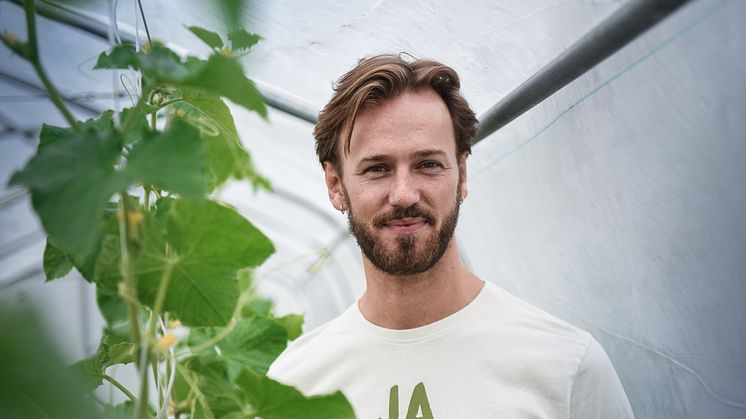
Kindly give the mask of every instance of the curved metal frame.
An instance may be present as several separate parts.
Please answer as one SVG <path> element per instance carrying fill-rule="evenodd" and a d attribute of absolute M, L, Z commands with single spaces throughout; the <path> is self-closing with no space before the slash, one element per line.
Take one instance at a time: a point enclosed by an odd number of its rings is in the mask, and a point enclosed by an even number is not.
<path fill-rule="evenodd" d="M 610 56 L 683 5 L 690 0 L 632 0 L 625 4 L 562 53 L 506 96 L 479 118 L 479 128 L 473 142 L 477 143 L 523 114 Z"/>

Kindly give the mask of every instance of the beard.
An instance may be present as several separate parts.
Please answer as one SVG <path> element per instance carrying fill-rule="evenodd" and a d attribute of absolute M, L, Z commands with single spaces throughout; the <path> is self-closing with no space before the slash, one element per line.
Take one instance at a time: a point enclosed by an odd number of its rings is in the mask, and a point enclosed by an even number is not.
<path fill-rule="evenodd" d="M 347 201 L 349 230 L 356 239 L 363 253 L 378 270 L 393 276 L 404 276 L 418 274 L 426 271 L 433 267 L 443 256 L 455 232 L 460 206 L 456 198 L 453 208 L 444 218 L 441 226 L 426 237 L 418 239 L 417 232 L 398 234 L 395 239 L 394 246 L 388 246 L 380 237 L 376 239 L 372 228 L 381 229 L 385 224 L 393 220 L 410 217 L 418 217 L 424 219 L 430 226 L 435 226 L 435 218 L 432 213 L 415 204 L 406 208 L 396 208 L 392 211 L 372 219 L 372 227 L 357 219 L 348 199 Z M 460 187 L 456 196 L 460 196 Z"/>

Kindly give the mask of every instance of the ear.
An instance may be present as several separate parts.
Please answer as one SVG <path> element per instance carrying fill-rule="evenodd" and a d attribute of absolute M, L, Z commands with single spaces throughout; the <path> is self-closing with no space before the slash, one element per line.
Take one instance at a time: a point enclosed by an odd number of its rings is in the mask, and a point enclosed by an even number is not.
<path fill-rule="evenodd" d="M 345 198 L 342 182 L 341 173 L 335 164 L 330 161 L 325 161 L 323 164 L 325 175 L 325 179 L 327 187 L 329 199 L 332 204 L 338 211 L 347 210 L 347 202 Z"/>
<path fill-rule="evenodd" d="M 470 153 L 469 151 L 465 151 L 460 154 L 458 163 L 459 175 L 459 184 L 461 193 L 460 200 L 464 200 L 468 196 L 467 177 L 467 159 Z"/>

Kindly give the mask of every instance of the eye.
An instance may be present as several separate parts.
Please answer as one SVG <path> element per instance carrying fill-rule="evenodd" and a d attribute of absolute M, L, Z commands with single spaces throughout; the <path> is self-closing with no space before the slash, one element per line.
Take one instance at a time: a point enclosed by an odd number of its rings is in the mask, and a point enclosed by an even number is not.
<path fill-rule="evenodd" d="M 366 168 L 365 172 L 368 173 L 381 173 L 385 171 L 387 171 L 386 170 L 385 166 L 378 164 L 379 165 L 374 165 L 367 168 Z"/>
<path fill-rule="evenodd" d="M 420 164 L 420 167 L 424 169 L 438 169 L 443 167 L 444 166 L 440 163 L 436 161 L 428 160 L 430 161 L 425 161 Z"/>

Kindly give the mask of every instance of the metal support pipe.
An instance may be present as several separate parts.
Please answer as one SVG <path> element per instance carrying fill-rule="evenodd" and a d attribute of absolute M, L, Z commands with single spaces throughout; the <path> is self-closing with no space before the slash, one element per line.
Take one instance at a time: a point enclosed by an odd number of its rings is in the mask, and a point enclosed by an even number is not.
<path fill-rule="evenodd" d="M 623 5 L 619 9 L 505 97 L 479 118 L 479 128 L 474 140 L 475 144 L 509 123 L 589 70 L 620 49 L 690 0 L 632 0 Z"/>
<path fill-rule="evenodd" d="M 39 1 L 37 5 L 37 14 L 52 20 L 75 27 L 108 42 L 109 24 L 108 18 L 103 18 L 99 16 L 81 12 L 63 4 L 50 1 Z M 255 84 L 266 104 L 271 107 L 313 124 L 317 123 L 317 112 L 312 105 L 280 89 L 257 80 Z M 120 26 L 118 31 L 123 42 L 135 43 L 135 35 L 131 29 Z M 11 0 L 16 4 L 22 6 L 22 0 Z"/>

